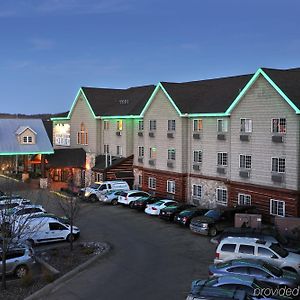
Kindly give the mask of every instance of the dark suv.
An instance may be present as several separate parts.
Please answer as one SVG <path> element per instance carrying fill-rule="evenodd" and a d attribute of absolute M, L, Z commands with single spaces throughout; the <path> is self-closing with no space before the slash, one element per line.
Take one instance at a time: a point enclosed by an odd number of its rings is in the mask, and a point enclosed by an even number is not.
<path fill-rule="evenodd" d="M 234 226 L 234 217 L 236 213 L 257 213 L 257 212 L 254 206 L 237 206 L 232 208 L 218 208 L 210 210 L 202 216 L 193 219 L 190 225 L 190 228 L 192 232 L 205 235 L 216 236 L 218 232 L 222 232 L 225 228 Z"/>

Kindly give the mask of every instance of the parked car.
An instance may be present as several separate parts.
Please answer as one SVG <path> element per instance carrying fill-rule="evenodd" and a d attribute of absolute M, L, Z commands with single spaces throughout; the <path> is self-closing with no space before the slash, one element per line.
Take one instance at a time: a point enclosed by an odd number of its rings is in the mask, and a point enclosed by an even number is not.
<path fill-rule="evenodd" d="M 230 275 L 234 274 L 241 275 L 246 275 L 267 283 L 273 283 L 279 286 L 283 286 L 296 287 L 300 284 L 300 276 L 296 273 L 278 268 L 263 260 L 259 259 L 237 259 L 222 263 L 209 266 L 209 275 L 211 276 L 218 277 L 226 275 Z"/>
<path fill-rule="evenodd" d="M 197 206 L 190 204 L 180 204 L 176 205 L 164 208 L 165 209 L 161 209 L 159 216 L 161 218 L 168 221 L 174 221 L 174 219 L 175 215 L 181 213 L 179 212 L 183 211 L 187 209 L 194 208 Z"/>
<path fill-rule="evenodd" d="M 149 193 L 138 190 L 132 190 L 128 191 L 122 191 L 120 195 L 118 197 L 118 203 L 125 205 L 129 205 L 132 209 L 133 207 L 133 202 L 138 199 L 142 197 L 149 197 L 150 195 Z"/>
<path fill-rule="evenodd" d="M 206 235 L 215 236 L 217 235 L 217 233 L 222 231 L 226 228 L 234 226 L 234 217 L 236 213 L 252 213 L 256 212 L 255 206 L 238 206 L 231 208 L 226 207 L 218 208 L 210 210 L 202 216 L 193 220 L 190 225 L 190 229 L 195 233 Z"/>
<path fill-rule="evenodd" d="M 110 190 L 112 191 L 107 191 L 106 193 L 99 195 L 99 201 L 105 203 L 111 203 L 113 205 L 117 205 L 118 203 L 118 198 L 121 194 L 122 191 L 120 190 Z"/>
<path fill-rule="evenodd" d="M 71 233 L 71 229 L 70 225 L 62 223 L 55 218 L 51 217 L 42 217 L 38 218 L 29 218 L 26 223 L 26 225 L 19 238 L 23 241 L 28 241 L 32 245 L 43 243 L 61 241 L 69 241 L 77 239 L 80 235 L 80 231 L 78 227 L 73 226 L 73 233 Z"/>
<path fill-rule="evenodd" d="M 69 226 L 70 222 L 70 219 L 66 217 L 55 216 L 57 215 L 50 213 L 41 213 L 39 214 L 34 214 L 29 216 L 29 218 L 39 218 L 50 217 L 57 220 L 62 223 L 64 224 L 68 224 Z"/>
<path fill-rule="evenodd" d="M 191 209 L 184 210 L 177 214 L 174 219 L 175 223 L 186 226 L 189 226 L 192 219 L 199 216 L 203 216 L 208 210 L 209 209 L 193 208 L 189 208 Z"/>
<path fill-rule="evenodd" d="M 203 286 L 203 288 L 198 290 L 196 293 L 189 293 L 186 299 L 187 300 L 251 300 L 250 296 L 244 291 L 242 290 L 237 289 L 227 290 L 222 288 L 216 287 L 209 287 Z"/>
<path fill-rule="evenodd" d="M 159 201 L 152 204 L 148 204 L 146 208 L 145 209 L 145 213 L 151 215 L 159 215 L 161 209 L 165 208 L 166 207 L 173 206 L 178 203 L 177 202 L 173 200 L 165 199 L 163 200 L 159 200 Z"/>
<path fill-rule="evenodd" d="M 3 194 L 5 195 L 0 196 L 0 201 L 3 200 L 19 199 L 21 199 L 23 198 L 19 195 L 11 194 L 13 195 L 7 195 Z"/>
<path fill-rule="evenodd" d="M 295 253 L 289 252 L 283 248 L 278 244 L 259 240 L 254 238 L 238 237 L 229 237 L 222 240 L 218 246 L 216 250 L 216 254 L 215 258 L 214 263 L 220 263 L 239 258 L 259 259 L 263 259 L 265 261 L 282 269 L 298 273 L 300 273 L 300 255 Z"/>
<path fill-rule="evenodd" d="M 7 275 L 14 274 L 16 277 L 21 278 L 28 274 L 29 270 L 32 268 L 35 263 L 34 251 L 33 250 L 29 245 L 23 244 L 25 245 L 17 244 L 16 245 L 12 244 L 6 253 L 6 273 Z M 0 247 L 0 275 L 3 275 L 2 262 L 2 251 Z"/>
<path fill-rule="evenodd" d="M 134 201 L 133 200 L 132 206 L 133 208 L 138 210 L 143 212 L 148 204 L 152 204 L 159 201 L 160 200 L 164 199 L 162 198 L 150 196 L 146 196 L 148 197 L 142 197 Z"/>
<path fill-rule="evenodd" d="M 213 277 L 209 279 L 205 280 L 196 280 L 192 282 L 192 288 L 191 290 L 193 294 L 200 290 L 204 287 L 217 287 L 230 290 L 234 289 L 238 289 L 243 290 L 249 295 L 253 297 L 252 299 L 262 298 L 266 300 L 279 299 L 292 299 L 292 297 L 273 297 L 275 296 L 267 297 L 256 297 L 254 294 L 257 289 L 263 290 L 269 289 L 267 290 L 275 289 L 276 285 L 272 284 L 268 284 L 264 282 L 260 281 L 253 277 L 242 275 L 226 275 L 219 277 Z"/>
<path fill-rule="evenodd" d="M 130 189 L 128 184 L 126 181 L 118 180 L 114 180 L 116 181 L 112 181 L 96 182 L 94 183 L 88 187 L 80 190 L 80 197 L 86 200 L 87 199 L 90 201 L 95 202 L 99 200 L 100 195 L 112 190 L 128 190 Z"/>
<path fill-rule="evenodd" d="M 0 210 L 6 209 L 10 209 L 16 207 L 16 206 L 25 205 L 30 205 L 31 203 L 31 201 L 27 199 L 17 198 L 19 199 L 12 199 L 0 200 Z"/>

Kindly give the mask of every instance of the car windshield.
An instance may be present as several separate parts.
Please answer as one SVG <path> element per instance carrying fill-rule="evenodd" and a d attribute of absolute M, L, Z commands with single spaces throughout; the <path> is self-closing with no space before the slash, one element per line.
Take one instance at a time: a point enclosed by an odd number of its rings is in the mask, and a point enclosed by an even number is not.
<path fill-rule="evenodd" d="M 164 204 L 164 201 L 159 201 L 155 203 L 152 205 L 159 206 L 161 205 Z"/>
<path fill-rule="evenodd" d="M 284 258 L 288 256 L 289 252 L 283 248 L 278 244 L 272 243 L 270 247 L 271 251 L 272 250 L 281 257 Z"/>
<path fill-rule="evenodd" d="M 181 212 L 180 215 L 183 216 L 191 216 L 194 212 L 194 210 L 185 210 Z"/>
<path fill-rule="evenodd" d="M 271 273 L 277 277 L 280 277 L 282 275 L 283 271 L 280 269 L 270 264 L 266 263 L 265 264 L 264 262 L 263 267 L 266 269 Z"/>
<path fill-rule="evenodd" d="M 217 220 L 220 216 L 220 212 L 217 210 L 209 210 L 204 216 Z"/>
<path fill-rule="evenodd" d="M 100 185 L 101 184 L 93 183 L 95 184 L 92 184 L 91 183 L 90 188 L 94 189 L 98 189 Z"/>

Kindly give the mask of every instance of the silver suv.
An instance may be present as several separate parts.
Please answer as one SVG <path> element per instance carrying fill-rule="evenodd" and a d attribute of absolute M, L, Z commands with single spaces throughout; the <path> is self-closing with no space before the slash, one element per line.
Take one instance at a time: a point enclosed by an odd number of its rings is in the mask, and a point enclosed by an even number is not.
<path fill-rule="evenodd" d="M 6 274 L 13 274 L 19 278 L 21 278 L 28 274 L 29 270 L 32 268 L 35 263 L 34 252 L 32 248 L 30 246 L 26 245 L 22 245 L 18 244 L 19 245 L 15 245 L 8 250 L 6 254 Z M 2 275 L 2 251 L 0 248 L 0 275 Z"/>
<path fill-rule="evenodd" d="M 221 241 L 216 250 L 216 255 L 214 263 L 218 263 L 227 261 L 235 259 L 245 258 L 252 259 L 261 259 L 270 263 L 282 269 L 291 271 L 296 272 L 300 274 L 300 255 L 295 253 L 289 252 L 283 248 L 277 243 L 273 243 L 269 241 L 263 241 L 255 238 L 237 237 L 227 237 Z"/>

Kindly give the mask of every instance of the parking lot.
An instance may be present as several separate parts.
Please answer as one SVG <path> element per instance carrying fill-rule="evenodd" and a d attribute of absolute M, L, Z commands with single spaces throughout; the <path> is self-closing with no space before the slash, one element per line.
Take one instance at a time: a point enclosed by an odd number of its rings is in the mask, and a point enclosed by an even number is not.
<path fill-rule="evenodd" d="M 112 248 L 109 254 L 104 257 L 96 264 L 81 273 L 57 289 L 47 298 L 54 299 L 122 299 L 126 298 L 131 299 L 184 299 L 190 289 L 191 280 L 198 278 L 206 278 L 208 274 L 208 266 L 213 260 L 215 249 L 207 237 L 194 235 L 190 230 L 131 209 L 120 206 L 101 205 L 100 203 L 83 203 L 76 223 L 81 229 L 81 241 L 99 241 L 109 243 Z M 57 204 L 47 191 L 31 190 L 30 197 L 45 207 L 49 212 L 58 213 Z"/>

